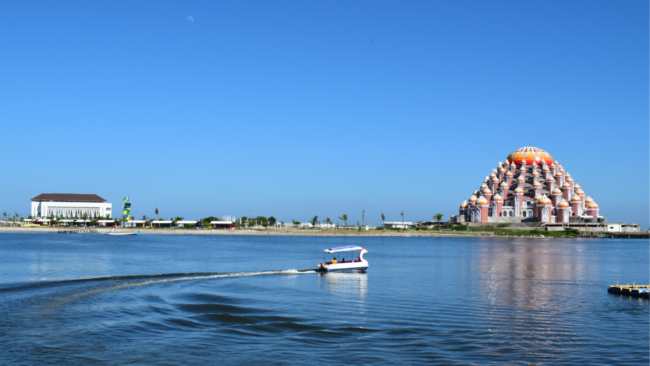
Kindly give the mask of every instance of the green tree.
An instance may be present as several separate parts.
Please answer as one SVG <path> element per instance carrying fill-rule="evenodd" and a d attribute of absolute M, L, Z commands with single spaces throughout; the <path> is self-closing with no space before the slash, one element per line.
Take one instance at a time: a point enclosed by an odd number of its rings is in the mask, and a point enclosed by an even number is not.
<path fill-rule="evenodd" d="M 344 214 L 341 216 L 337 218 L 343 221 L 344 221 L 345 225 L 346 228 L 347 226 L 348 215 L 346 214 Z"/>
<path fill-rule="evenodd" d="M 362 210 L 362 217 L 363 225 L 365 228 L 365 210 Z"/>
<path fill-rule="evenodd" d="M 400 214 L 402 217 L 402 223 L 404 223 L 404 214 L 403 210 Z"/>
<path fill-rule="evenodd" d="M 159 221 L 159 212 L 158 208 L 155 208 L 155 213 Z"/>
<path fill-rule="evenodd" d="M 385 231 L 385 226 L 384 224 L 386 216 L 385 215 L 382 211 L 381 213 L 382 225 L 382 227 Z"/>
<path fill-rule="evenodd" d="M 316 216 L 318 215 L 314 216 L 310 222 L 312 225 L 312 227 L 316 227 L 316 226 L 318 223 L 318 216 Z"/>
<path fill-rule="evenodd" d="M 438 213 L 433 216 L 433 220 L 434 220 L 438 222 L 438 230 L 440 236 L 440 221 L 442 220 L 443 216 L 443 214 Z"/>
<path fill-rule="evenodd" d="M 275 219 L 273 216 L 271 216 L 267 218 L 268 224 L 268 225 L 273 226 L 277 223 L 276 217 Z"/>
<path fill-rule="evenodd" d="M 332 224 L 332 220 L 328 217 L 324 220 L 327 225 L 328 223 L 328 226 Z"/>
<path fill-rule="evenodd" d="M 88 219 L 88 215 L 89 214 L 85 213 L 82 216 L 83 221 L 84 219 L 84 229 L 86 226 L 86 220 Z"/>

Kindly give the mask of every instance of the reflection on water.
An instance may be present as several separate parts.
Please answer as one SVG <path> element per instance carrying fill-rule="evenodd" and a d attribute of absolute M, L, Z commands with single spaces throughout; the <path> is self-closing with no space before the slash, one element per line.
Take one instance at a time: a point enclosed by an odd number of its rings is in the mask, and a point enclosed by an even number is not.
<path fill-rule="evenodd" d="M 365 297 L 367 291 L 368 273 L 364 272 L 329 272 L 327 273 L 319 273 L 319 286 L 331 293 L 342 295 L 344 294 L 349 295 L 357 295 L 361 298 Z"/>

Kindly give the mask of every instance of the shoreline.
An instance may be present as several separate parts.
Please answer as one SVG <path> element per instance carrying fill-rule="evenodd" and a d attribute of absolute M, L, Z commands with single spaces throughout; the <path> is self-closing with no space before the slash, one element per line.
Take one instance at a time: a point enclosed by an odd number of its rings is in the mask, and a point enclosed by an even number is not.
<path fill-rule="evenodd" d="M 521 235 L 503 235 L 499 233 L 487 231 L 440 232 L 434 231 L 411 231 L 403 232 L 390 230 L 384 231 L 349 231 L 327 230 L 320 231 L 302 230 L 228 230 L 184 229 L 116 229 L 120 232 L 129 232 L 138 231 L 143 235 L 200 235 L 263 236 L 314 236 L 337 237 L 466 237 L 474 237 L 478 238 L 487 237 L 512 238 L 541 239 L 572 239 L 584 237 L 553 236 L 541 234 L 536 236 L 530 235 L 525 235 L 526 231 L 522 231 Z M 15 232 L 32 233 L 58 233 L 66 228 L 26 227 L 28 228 L 16 227 L 0 227 L 0 233 L 11 233 Z M 78 234 L 103 234 L 109 232 L 111 228 L 88 228 L 80 230 L 87 230 L 92 232 L 81 232 Z M 639 235 L 632 235 L 636 238 L 643 238 Z"/>

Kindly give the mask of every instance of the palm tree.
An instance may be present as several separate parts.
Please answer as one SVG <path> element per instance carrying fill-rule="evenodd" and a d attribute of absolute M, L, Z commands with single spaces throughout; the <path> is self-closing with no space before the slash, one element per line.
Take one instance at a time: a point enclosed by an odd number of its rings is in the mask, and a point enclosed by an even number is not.
<path fill-rule="evenodd" d="M 404 223 L 404 214 L 403 210 L 400 214 L 402 217 L 402 223 Z"/>
<path fill-rule="evenodd" d="M 347 227 L 348 214 L 347 216 L 347 214 L 343 214 L 340 218 L 339 216 L 338 219 L 343 220 L 345 223 L 345 227 Z"/>
<path fill-rule="evenodd" d="M 82 217 L 84 221 L 84 229 L 86 226 L 86 221 L 88 218 L 88 213 L 84 213 L 82 216 Z"/>
<path fill-rule="evenodd" d="M 155 213 L 158 218 L 159 221 L 159 212 L 158 208 L 155 208 Z"/>
<path fill-rule="evenodd" d="M 328 224 L 328 229 L 329 227 L 329 225 L 333 224 L 332 223 L 331 219 L 328 217 L 325 219 L 325 223 Z"/>
<path fill-rule="evenodd" d="M 438 230 L 440 236 L 440 221 L 442 220 L 443 216 L 443 214 L 438 213 L 433 216 L 433 220 L 437 221 L 438 225 Z"/>
<path fill-rule="evenodd" d="M 317 222 L 318 224 L 318 216 L 314 216 L 312 220 L 311 221 L 312 227 L 314 227 L 315 229 Z"/>
<path fill-rule="evenodd" d="M 363 225 L 365 228 L 365 210 L 362 210 L 362 219 Z"/>
<path fill-rule="evenodd" d="M 7 219 L 7 215 L 6 211 L 1 215 L 3 215 L 5 222 Z"/>
<path fill-rule="evenodd" d="M 381 213 L 382 225 L 382 227 L 385 231 L 385 226 L 384 224 L 386 216 L 385 215 L 382 211 Z"/>

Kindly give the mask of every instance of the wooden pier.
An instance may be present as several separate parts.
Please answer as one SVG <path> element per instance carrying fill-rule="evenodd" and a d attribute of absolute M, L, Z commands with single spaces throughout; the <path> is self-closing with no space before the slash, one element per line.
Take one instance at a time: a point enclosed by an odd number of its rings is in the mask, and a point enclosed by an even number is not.
<path fill-rule="evenodd" d="M 617 284 L 612 286 L 612 285 L 608 286 L 608 292 L 631 296 L 639 297 L 650 298 L 650 285 L 635 285 L 633 282 L 633 285 L 625 284 L 627 285 L 620 285 L 617 281 Z"/>

